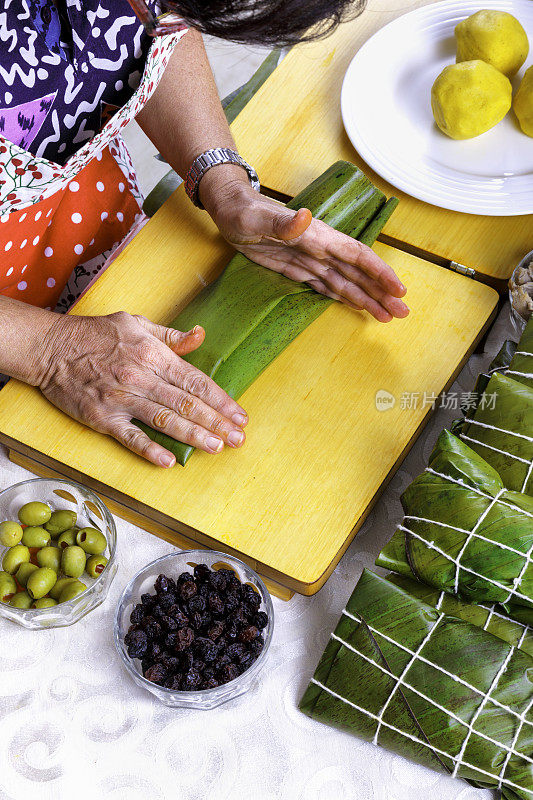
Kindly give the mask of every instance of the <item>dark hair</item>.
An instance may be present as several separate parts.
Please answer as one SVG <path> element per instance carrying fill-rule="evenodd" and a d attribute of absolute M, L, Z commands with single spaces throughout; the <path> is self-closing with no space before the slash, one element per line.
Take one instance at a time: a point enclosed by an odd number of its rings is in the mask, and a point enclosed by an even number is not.
<path fill-rule="evenodd" d="M 308 41 L 326 36 L 334 30 L 339 23 L 356 16 L 363 10 L 366 0 L 166 0 L 165 5 L 179 14 L 194 28 L 204 33 L 238 43 L 272 46 L 289 46 L 302 41 Z"/>

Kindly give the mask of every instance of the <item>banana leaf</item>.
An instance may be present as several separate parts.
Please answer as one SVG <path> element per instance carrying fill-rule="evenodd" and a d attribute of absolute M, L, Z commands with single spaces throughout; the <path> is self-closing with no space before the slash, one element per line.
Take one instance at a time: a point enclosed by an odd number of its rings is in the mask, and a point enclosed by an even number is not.
<path fill-rule="evenodd" d="M 399 574 L 391 573 L 387 575 L 387 580 L 418 599 L 447 615 L 461 619 L 480 627 L 533 657 L 533 629 L 530 622 L 521 622 L 514 618 L 509 617 L 502 609 L 496 605 L 471 604 L 454 595 L 442 591 Z M 528 609 L 523 610 L 530 614 Z"/>
<path fill-rule="evenodd" d="M 305 283 L 298 283 L 253 262 L 241 254 L 236 254 L 219 278 L 199 293 L 171 324 L 175 329 L 188 330 L 198 323 L 206 329 L 206 339 L 198 350 L 185 359 L 211 377 L 233 398 L 238 399 L 268 365 L 310 324 L 334 301 L 317 293 Z M 347 162 L 338 161 L 286 205 L 292 209 L 309 208 L 314 216 L 371 246 L 398 203 L 395 198 L 388 200 L 357 167 Z M 195 449 L 135 421 L 153 439 L 175 454 L 178 463 L 184 465 Z"/>
<path fill-rule="evenodd" d="M 527 323 L 512 359 L 506 374 L 514 379 L 533 388 L 533 315 Z"/>
<path fill-rule="evenodd" d="M 533 796 L 533 684 L 531 680 L 533 659 L 526 653 L 473 623 L 441 612 L 409 592 L 369 571 L 364 571 L 328 644 L 299 706 L 304 713 L 327 724 L 341 728 L 423 765 L 467 780 L 471 785 L 481 788 L 500 788 L 505 800 L 531 800 Z"/>
<path fill-rule="evenodd" d="M 528 385 L 503 374 L 495 373 L 487 383 L 475 412 L 460 423 L 454 426 L 454 431 L 499 472 L 505 486 L 509 489 L 533 496 L 533 385 Z M 515 355 L 512 362 L 516 367 L 517 359 L 527 360 L 525 356 Z M 518 365 L 522 369 L 528 369 L 519 360 Z"/>
<path fill-rule="evenodd" d="M 501 605 L 513 617 L 515 606 L 533 610 L 533 565 L 530 560 L 533 553 L 533 497 L 505 489 L 501 477 L 481 456 L 447 431 L 443 431 L 431 455 L 428 469 L 413 481 L 400 498 L 406 517 L 376 560 L 377 565 L 418 580 L 468 601 Z"/>

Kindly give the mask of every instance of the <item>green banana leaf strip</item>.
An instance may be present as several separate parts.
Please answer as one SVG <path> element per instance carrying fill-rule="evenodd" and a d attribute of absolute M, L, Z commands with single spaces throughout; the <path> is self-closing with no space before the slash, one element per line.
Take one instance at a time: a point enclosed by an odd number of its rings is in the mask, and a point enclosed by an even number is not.
<path fill-rule="evenodd" d="M 484 402 L 480 402 L 474 414 L 463 421 L 457 434 L 499 472 L 505 486 L 509 489 L 533 496 L 533 385 L 527 385 L 506 375 L 495 373 L 490 379 L 485 388 Z"/>
<path fill-rule="evenodd" d="M 533 685 L 530 679 L 533 662 L 531 656 L 472 622 L 437 610 L 405 589 L 365 569 L 350 599 L 299 706 L 308 716 L 330 725 L 341 728 L 423 765 L 464 778 L 479 788 L 496 788 L 501 784 L 503 796 L 509 800 L 531 800 L 533 796 Z"/>
<path fill-rule="evenodd" d="M 487 392 L 487 386 L 491 377 L 495 373 L 502 373 L 521 383 L 533 387 L 533 317 L 531 317 L 525 328 L 524 332 L 519 343 L 509 340 L 505 341 L 500 350 L 491 363 L 486 373 L 479 375 L 472 397 L 472 401 L 465 413 L 465 418 L 454 421 L 451 427 L 452 431 L 458 435 L 463 431 L 466 417 L 471 417 L 478 408 L 480 398 Z M 486 397 L 483 402 L 487 401 Z"/>
<path fill-rule="evenodd" d="M 495 605 L 484 605 L 468 603 L 456 596 L 442 591 L 399 574 L 391 573 L 386 576 L 387 580 L 418 599 L 447 615 L 459 618 L 480 627 L 533 657 L 533 630 L 528 621 L 521 622 L 507 615 L 504 610 Z M 532 615 L 529 609 L 520 609 L 528 614 Z"/>
<path fill-rule="evenodd" d="M 529 320 L 518 344 L 506 374 L 512 378 L 533 388 L 533 315 Z"/>
<path fill-rule="evenodd" d="M 515 606 L 533 609 L 533 565 L 529 559 L 533 549 L 533 498 L 520 493 L 506 490 L 497 471 L 465 443 L 445 430 L 441 435 L 430 457 L 428 469 L 408 486 L 401 498 L 406 517 L 377 558 L 376 564 L 472 602 L 503 605 L 510 615 Z"/>
<path fill-rule="evenodd" d="M 198 323 L 206 329 L 206 338 L 202 346 L 185 359 L 215 380 L 228 394 L 237 399 L 278 355 L 334 301 L 315 292 L 308 284 L 298 283 L 253 262 L 241 254 L 237 254 L 214 282 L 199 293 L 170 325 L 180 330 L 188 330 Z M 294 210 L 305 206 L 318 218 L 349 235 L 371 246 L 399 202 L 393 198 L 386 202 L 386 198 L 357 167 L 347 162 L 337 162 L 287 205 Z M 195 449 L 150 428 L 141 422 L 134 421 L 153 439 L 175 454 L 178 463 L 184 465 Z"/>

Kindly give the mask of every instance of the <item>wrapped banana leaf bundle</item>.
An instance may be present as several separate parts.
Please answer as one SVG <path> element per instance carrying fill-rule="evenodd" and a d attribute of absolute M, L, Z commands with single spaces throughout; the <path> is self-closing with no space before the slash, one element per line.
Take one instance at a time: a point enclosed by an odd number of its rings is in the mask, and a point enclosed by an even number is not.
<path fill-rule="evenodd" d="M 255 263 L 241 254 L 234 256 L 218 279 L 199 293 L 171 324 L 175 329 L 188 330 L 198 323 L 206 330 L 206 339 L 198 350 L 185 359 L 211 377 L 234 399 L 238 399 L 260 374 L 294 339 L 326 309 L 333 301 L 317 293 L 307 284 L 295 282 Z M 350 163 L 338 161 L 286 205 L 292 209 L 309 208 L 315 217 L 324 221 L 336 229 L 369 245 L 373 244 L 398 203 L 395 197 L 388 200 L 357 167 Z M 178 462 L 184 466 L 194 449 L 135 421 L 149 436 L 175 454 Z"/>
<path fill-rule="evenodd" d="M 525 384 L 533 388 L 533 315 L 527 324 L 514 353 L 508 368 L 504 373 L 517 381 Z"/>
<path fill-rule="evenodd" d="M 527 619 L 533 615 L 533 497 L 507 490 L 495 469 L 465 443 L 445 430 L 441 435 L 430 457 L 428 469 L 408 486 L 401 498 L 405 516 L 402 523 L 376 559 L 377 565 L 418 580 L 468 601 L 501 605 L 513 617 L 515 608 L 523 608 Z"/>
<path fill-rule="evenodd" d="M 475 412 L 460 423 L 454 426 L 454 432 L 466 442 L 497 470 L 507 488 L 533 496 L 533 385 L 528 385 L 505 374 L 494 373 L 486 385 Z M 522 371 L 529 368 L 522 362 L 528 359 L 518 350 L 511 363 L 513 372 Z"/>
<path fill-rule="evenodd" d="M 489 605 L 469 603 L 456 596 L 434 588 L 399 574 L 391 573 L 387 575 L 387 580 L 404 591 L 445 614 L 454 617 L 467 621 L 498 637 L 533 657 L 533 629 L 530 624 L 513 619 L 505 613 L 503 609 L 495 604 Z"/>
<path fill-rule="evenodd" d="M 533 659 L 524 651 L 520 640 L 513 646 L 472 621 L 448 614 L 425 602 L 408 590 L 368 571 L 364 571 L 327 646 L 299 708 L 308 715 L 323 722 L 343 729 L 421 764 L 466 780 L 472 785 L 481 788 L 499 788 L 505 800 L 533 800 Z"/>

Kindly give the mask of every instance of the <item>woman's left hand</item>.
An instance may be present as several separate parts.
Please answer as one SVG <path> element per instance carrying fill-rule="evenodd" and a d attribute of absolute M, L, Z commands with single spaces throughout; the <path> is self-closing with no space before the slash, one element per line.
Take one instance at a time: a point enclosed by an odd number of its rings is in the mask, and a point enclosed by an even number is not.
<path fill-rule="evenodd" d="M 332 228 L 320 220 L 314 219 L 308 209 L 289 210 L 285 206 L 254 191 L 246 180 L 235 180 L 216 186 L 218 168 L 209 171 L 201 182 L 201 199 L 226 240 L 253 261 L 295 280 L 305 282 L 321 293 L 358 310 L 365 309 L 380 322 L 390 322 L 394 317 L 405 318 L 410 310 L 401 299 L 406 294 L 406 289 L 394 272 L 371 248 Z"/>

